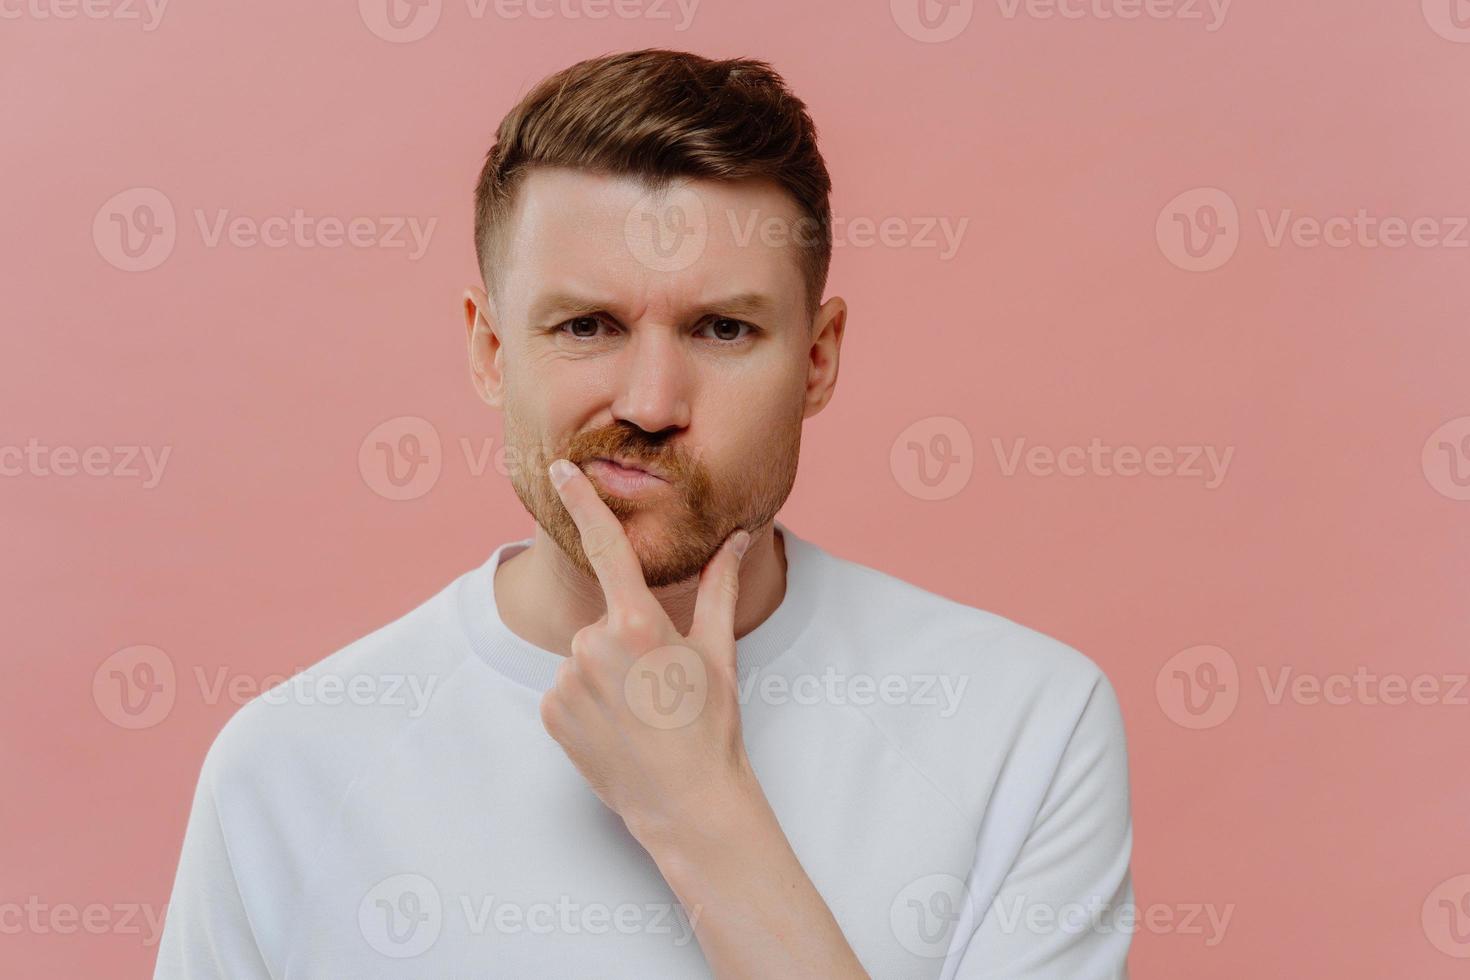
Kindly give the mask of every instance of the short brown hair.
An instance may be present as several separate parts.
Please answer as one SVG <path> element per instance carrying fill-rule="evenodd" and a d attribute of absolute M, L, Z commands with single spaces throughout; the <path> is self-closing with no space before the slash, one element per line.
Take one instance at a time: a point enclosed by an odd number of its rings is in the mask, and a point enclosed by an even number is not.
<path fill-rule="evenodd" d="M 477 258 L 487 286 L 493 289 L 498 227 L 513 209 L 515 191 L 522 177 L 534 166 L 559 166 L 643 179 L 656 191 L 683 177 L 734 180 L 759 176 L 775 181 L 793 196 L 808 230 L 797 236 L 809 314 L 817 309 L 824 291 L 831 255 L 830 178 L 816 144 L 817 131 L 805 107 L 768 63 L 749 59 L 714 60 L 686 52 L 653 48 L 607 55 L 579 62 L 542 80 L 503 119 L 476 183 L 474 233 Z"/>

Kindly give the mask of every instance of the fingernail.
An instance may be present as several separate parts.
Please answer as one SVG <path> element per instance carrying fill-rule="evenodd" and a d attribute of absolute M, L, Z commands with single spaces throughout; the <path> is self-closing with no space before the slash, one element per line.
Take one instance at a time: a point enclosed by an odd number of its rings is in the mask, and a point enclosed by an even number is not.
<path fill-rule="evenodd" d="M 549 476 L 555 487 L 560 488 L 571 476 L 576 467 L 566 459 L 557 459 L 549 466 Z"/>
<path fill-rule="evenodd" d="M 733 549 L 739 558 L 743 558 L 751 539 L 749 532 L 742 530 L 737 532 L 735 539 L 732 544 Z"/>

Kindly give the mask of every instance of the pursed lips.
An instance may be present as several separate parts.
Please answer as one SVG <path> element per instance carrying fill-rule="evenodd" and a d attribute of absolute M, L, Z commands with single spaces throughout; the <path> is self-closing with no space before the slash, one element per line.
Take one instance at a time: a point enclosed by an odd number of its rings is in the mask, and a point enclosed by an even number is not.
<path fill-rule="evenodd" d="M 598 457 L 594 460 L 615 465 L 625 469 L 643 473 L 660 480 L 666 480 L 662 473 L 650 468 L 646 465 L 636 461 L 607 457 Z"/>

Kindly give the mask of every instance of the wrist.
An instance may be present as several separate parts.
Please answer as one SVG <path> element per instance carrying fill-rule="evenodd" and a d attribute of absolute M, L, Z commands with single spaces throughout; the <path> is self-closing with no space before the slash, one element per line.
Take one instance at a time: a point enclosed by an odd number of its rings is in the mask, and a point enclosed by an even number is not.
<path fill-rule="evenodd" d="M 722 777 L 692 792 L 684 799 L 658 810 L 625 815 L 625 823 L 631 835 L 657 860 L 696 865 L 712 854 L 728 854 L 734 844 L 750 838 L 768 818 L 774 824 L 774 815 L 753 772 L 743 754 L 736 764 Z"/>

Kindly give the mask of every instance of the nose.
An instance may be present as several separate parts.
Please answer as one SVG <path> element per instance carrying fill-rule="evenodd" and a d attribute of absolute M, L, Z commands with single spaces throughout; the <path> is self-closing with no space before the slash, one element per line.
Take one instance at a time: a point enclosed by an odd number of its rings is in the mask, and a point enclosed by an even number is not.
<path fill-rule="evenodd" d="M 688 427 L 690 420 L 689 386 L 691 375 L 688 355 L 676 330 L 643 329 L 635 332 L 634 339 L 623 350 L 614 384 L 616 393 L 611 413 L 618 419 L 629 422 L 650 433 L 658 433 L 667 429 Z"/>

